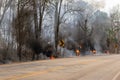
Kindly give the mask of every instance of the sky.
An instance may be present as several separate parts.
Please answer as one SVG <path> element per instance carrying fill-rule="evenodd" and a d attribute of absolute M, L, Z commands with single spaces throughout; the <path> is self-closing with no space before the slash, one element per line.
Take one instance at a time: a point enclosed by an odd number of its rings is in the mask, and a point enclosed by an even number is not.
<path fill-rule="evenodd" d="M 94 4 L 95 1 L 95 4 L 99 6 L 99 5 L 103 7 L 99 9 L 103 10 L 102 11 L 109 13 L 110 9 L 112 9 L 113 6 L 114 8 L 114 6 L 119 4 L 120 6 L 120 0 L 84 0 Z M 97 1 L 98 4 L 96 4 Z"/>
<path fill-rule="evenodd" d="M 114 6 L 119 4 L 120 6 L 120 0 L 103 0 L 105 1 L 105 5 L 103 10 L 106 12 L 107 12 Z"/>

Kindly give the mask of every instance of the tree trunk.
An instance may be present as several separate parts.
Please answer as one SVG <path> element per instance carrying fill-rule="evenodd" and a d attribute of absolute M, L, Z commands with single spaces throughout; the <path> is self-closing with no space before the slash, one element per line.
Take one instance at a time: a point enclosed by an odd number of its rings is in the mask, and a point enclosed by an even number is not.
<path fill-rule="evenodd" d="M 57 50 L 58 44 L 58 38 L 59 36 L 58 37 L 59 33 L 60 20 L 60 16 L 62 3 L 62 0 L 58 1 L 60 2 L 56 2 L 55 9 L 55 28 L 54 26 L 55 32 L 55 51 L 57 54 L 58 48 Z"/>
<path fill-rule="evenodd" d="M 17 54 L 19 58 L 19 61 L 22 61 L 21 49 L 21 45 L 19 43 L 18 47 Z"/>
<path fill-rule="evenodd" d="M 37 40 L 39 35 L 38 34 L 38 18 L 37 9 L 36 2 L 37 1 L 33 0 L 33 4 L 34 16 L 34 20 L 35 32 L 35 37 Z"/>

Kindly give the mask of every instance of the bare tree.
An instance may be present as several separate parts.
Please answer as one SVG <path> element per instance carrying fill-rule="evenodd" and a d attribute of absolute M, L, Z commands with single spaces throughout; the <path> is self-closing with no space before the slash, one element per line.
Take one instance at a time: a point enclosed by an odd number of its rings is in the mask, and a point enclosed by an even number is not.
<path fill-rule="evenodd" d="M 13 0 L 6 0 L 6 2 L 3 1 L 4 3 L 3 4 L 5 4 L 5 6 L 4 6 L 3 14 L 0 16 L 0 27 L 3 20 L 4 16 L 7 10 L 7 11 L 10 6 Z M 2 2 L 1 3 L 2 3 Z M 2 4 L 1 5 L 2 5 Z"/>
<path fill-rule="evenodd" d="M 30 0 L 18 0 L 17 9 L 17 13 L 16 17 L 13 21 L 13 26 L 12 26 L 14 33 L 12 33 L 16 36 L 15 37 L 17 44 L 17 54 L 19 58 L 20 62 L 22 59 L 22 52 L 21 54 L 22 47 L 24 44 L 27 37 L 28 36 L 30 36 L 31 22 L 32 22 L 31 19 L 31 15 L 32 11 L 28 9 L 30 6 L 28 6 L 30 2 Z"/>
<path fill-rule="evenodd" d="M 55 15 L 54 13 L 55 17 L 54 27 L 55 31 L 55 47 L 57 53 L 58 40 L 59 29 L 60 23 L 60 17 L 61 11 L 62 1 L 64 0 L 58 0 L 60 1 L 56 1 L 55 4 Z"/>
<path fill-rule="evenodd" d="M 50 0 L 32 0 L 33 9 L 34 13 L 34 19 L 35 31 L 35 35 L 36 39 L 42 38 L 41 37 L 41 29 L 43 25 L 43 23 L 46 7 L 47 9 L 47 5 L 49 1 Z"/>
<path fill-rule="evenodd" d="M 108 41 L 110 45 L 109 44 L 110 51 L 114 53 L 118 53 L 119 45 L 119 38 L 120 24 L 120 9 L 119 11 L 120 8 L 118 4 L 117 6 L 113 7 L 113 8 L 110 13 L 111 25 L 111 27 L 107 30 L 108 34 Z M 113 47 L 114 45 L 114 49 Z"/>
<path fill-rule="evenodd" d="M 67 1 L 65 5 L 65 0 L 57 0 L 57 1 L 55 1 L 53 0 L 51 3 L 53 8 L 54 8 L 54 13 L 53 14 L 54 14 L 54 35 L 55 35 L 54 40 L 55 40 L 55 46 L 54 47 L 55 47 L 55 52 L 57 52 L 58 42 L 59 41 L 59 27 L 60 27 L 61 23 L 66 23 L 67 20 L 68 20 L 68 18 L 65 18 L 67 14 L 70 15 L 72 12 L 77 11 L 76 9 L 71 8 L 71 5 L 70 5 L 71 3 L 70 3 L 71 1 L 66 0 Z M 64 2 L 64 5 L 63 2 Z M 73 2 L 74 2 L 74 1 Z M 69 8 L 70 7 L 70 8 Z M 67 16 L 68 17 L 68 16 Z M 70 17 L 70 16 L 69 17 Z"/>

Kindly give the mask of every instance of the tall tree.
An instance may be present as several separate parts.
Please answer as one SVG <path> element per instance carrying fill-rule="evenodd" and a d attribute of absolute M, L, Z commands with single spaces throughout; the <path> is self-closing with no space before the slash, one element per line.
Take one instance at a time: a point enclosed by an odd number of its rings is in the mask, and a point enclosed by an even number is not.
<path fill-rule="evenodd" d="M 29 17 L 31 17 L 31 13 L 32 11 L 27 8 L 29 8 L 28 4 L 29 6 L 30 0 L 18 0 L 17 9 L 17 14 L 14 20 L 13 21 L 13 26 L 12 27 L 14 32 L 12 33 L 14 33 L 17 44 L 17 54 L 19 58 L 20 62 L 22 59 L 22 53 L 21 52 L 23 44 L 24 45 L 26 37 L 29 36 L 28 34 L 31 28 L 30 29 L 31 24 L 30 20 L 31 22 L 31 18 Z"/>
<path fill-rule="evenodd" d="M 109 44 L 110 51 L 114 53 L 117 52 L 118 52 L 119 44 L 118 45 L 119 41 L 119 37 L 120 25 L 120 8 L 118 4 L 117 6 L 115 6 L 111 9 L 110 13 L 111 27 L 107 30 L 108 34 L 108 38 L 109 42 L 110 46 Z M 114 45 L 114 49 L 113 47 Z"/>
<path fill-rule="evenodd" d="M 2 11 L 4 13 L 0 16 L 0 27 L 5 15 L 6 12 L 10 6 L 13 0 L 6 0 L 6 2 L 5 1 L 3 1 L 3 4 L 5 4 L 5 6 L 4 6 L 4 10 Z M 0 8 L 3 7 L 2 5 Z M 0 4 L 1 6 L 2 4 Z M 1 3 L 2 3 L 2 0 Z M 1 9 L 0 10 L 1 10 Z"/>
<path fill-rule="evenodd" d="M 60 23 L 60 16 L 61 12 L 62 2 L 64 0 L 59 0 L 55 2 L 55 15 L 54 13 L 55 17 L 55 21 L 54 24 L 55 34 L 54 32 L 55 36 L 55 48 L 57 53 L 58 40 L 59 29 Z"/>
<path fill-rule="evenodd" d="M 41 31 L 43 24 L 44 17 L 45 11 L 47 7 L 47 5 L 49 1 L 50 0 L 32 0 L 33 7 L 34 15 L 34 19 L 35 33 L 35 38 L 37 39 L 41 38 Z"/>

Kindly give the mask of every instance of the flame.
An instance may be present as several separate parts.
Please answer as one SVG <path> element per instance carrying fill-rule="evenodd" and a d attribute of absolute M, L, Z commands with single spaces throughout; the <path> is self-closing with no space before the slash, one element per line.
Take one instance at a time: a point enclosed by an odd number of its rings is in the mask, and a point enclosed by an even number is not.
<path fill-rule="evenodd" d="M 96 50 L 91 51 L 95 54 L 96 54 Z"/>
<path fill-rule="evenodd" d="M 80 54 L 80 50 L 76 49 L 76 56 L 79 56 Z"/>
<path fill-rule="evenodd" d="M 76 53 L 80 53 L 80 51 L 78 50 L 76 50 Z"/>
<path fill-rule="evenodd" d="M 56 58 L 53 56 L 50 57 L 51 60 Z"/>

